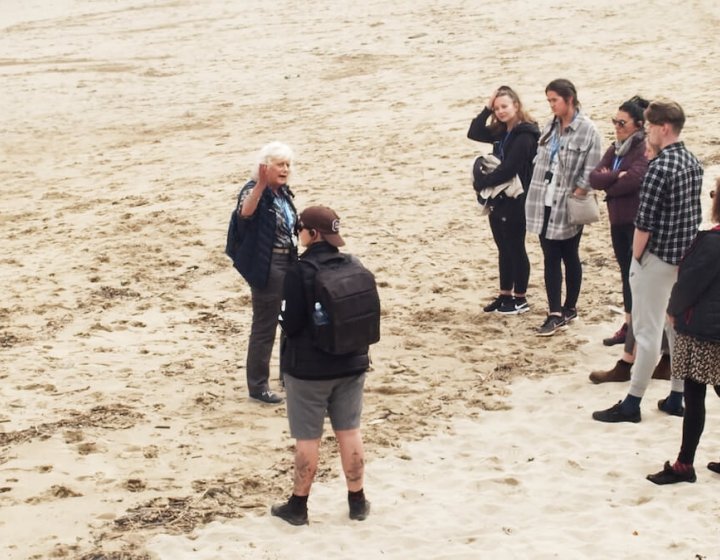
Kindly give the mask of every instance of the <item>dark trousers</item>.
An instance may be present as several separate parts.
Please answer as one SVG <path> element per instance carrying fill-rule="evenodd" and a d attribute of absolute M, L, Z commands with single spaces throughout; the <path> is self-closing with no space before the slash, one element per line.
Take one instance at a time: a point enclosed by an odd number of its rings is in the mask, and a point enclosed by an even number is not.
<path fill-rule="evenodd" d="M 560 313 L 564 309 L 572 309 L 576 308 L 579 297 L 582 281 L 582 267 L 579 255 L 579 245 L 583 230 L 573 237 L 565 240 L 550 240 L 545 238 L 551 207 L 545 207 L 544 222 L 539 238 L 544 257 L 544 277 L 549 310 L 552 313 Z M 562 264 L 565 268 L 565 280 L 566 292 L 565 303 L 561 305 L 563 275 L 562 270 Z"/>
<path fill-rule="evenodd" d="M 248 390 L 250 394 L 258 394 L 269 389 L 269 366 L 276 334 L 283 293 L 283 286 L 285 274 L 291 263 L 290 254 L 273 254 L 272 258 L 267 286 L 261 289 L 251 288 L 252 304 L 252 324 L 247 353 L 246 370 Z"/>
<path fill-rule="evenodd" d="M 696 450 L 704 428 L 706 411 L 705 406 L 705 401 L 707 386 L 703 383 L 699 383 L 690 379 L 685 379 L 684 384 L 685 411 L 683 418 L 682 440 L 680 452 L 677 459 L 682 463 L 689 464 L 693 464 Z"/>
<path fill-rule="evenodd" d="M 622 288 L 624 309 L 626 313 L 630 313 L 632 309 L 632 298 L 629 281 L 629 272 L 632 255 L 632 249 L 634 232 L 635 228 L 633 224 L 625 224 L 621 225 L 611 225 L 610 231 L 613 248 L 616 259 L 620 268 L 622 283 Z"/>
<path fill-rule="evenodd" d="M 690 379 L 685 379 L 684 386 L 685 410 L 683 420 L 682 440 L 680 452 L 677 459 L 682 463 L 687 464 L 693 464 L 699 441 L 704 429 L 706 412 L 705 405 L 705 400 L 707 389 L 707 385 Z M 720 385 L 715 385 L 714 389 L 718 396 L 720 396 Z"/>
<path fill-rule="evenodd" d="M 525 199 L 523 195 L 519 198 L 504 198 L 498 201 L 492 209 L 489 218 L 492 234 L 498 250 L 498 258 L 500 290 L 513 292 L 517 294 L 524 294 L 527 290 L 530 272 L 530 264 L 525 246 L 526 223 L 524 205 Z"/>

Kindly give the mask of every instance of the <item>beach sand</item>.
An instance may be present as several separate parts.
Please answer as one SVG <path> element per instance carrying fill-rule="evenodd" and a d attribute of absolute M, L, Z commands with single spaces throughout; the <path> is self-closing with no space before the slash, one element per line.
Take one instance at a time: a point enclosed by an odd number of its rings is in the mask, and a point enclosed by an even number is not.
<path fill-rule="evenodd" d="M 480 217 L 470 183 L 471 162 L 488 147 L 467 140 L 466 129 L 495 86 L 511 84 L 541 123 L 549 116 L 543 88 L 554 77 L 570 78 L 608 145 L 612 136 L 610 120 L 620 102 L 634 94 L 677 99 L 689 117 L 682 138 L 706 166 L 706 192 L 720 171 L 720 101 L 716 99 L 719 7 L 712 1 L 629 3 L 601 7 L 587 0 L 560 8 L 548 2 L 512 1 L 484 5 L 445 1 L 338 3 L 67 0 L 52 2 L 4 0 L 0 14 L 0 105 L 3 109 L 0 160 L 0 285 L 0 556 L 11 559 L 65 557 L 86 559 L 352 557 L 360 548 L 372 558 L 573 558 L 626 557 L 717 558 L 717 478 L 703 464 L 720 457 L 717 438 L 718 401 L 709 395 L 707 432 L 698 452 L 698 483 L 658 489 L 643 479 L 678 452 L 681 421 L 657 414 L 654 402 L 667 391 L 667 382 L 652 383 L 640 425 L 605 426 L 590 421 L 590 412 L 623 398 L 626 386 L 591 386 L 587 373 L 612 366 L 620 352 L 599 342 L 621 324 L 619 277 L 610 244 L 606 214 L 583 235 L 584 282 L 575 326 L 547 340 L 533 336 L 545 313 L 540 247 L 532 235 L 527 242 L 532 264 L 529 314 L 506 318 L 481 313 L 497 286 L 496 253 L 486 220 Z M 322 202 L 339 212 L 348 249 L 377 274 L 384 309 L 382 341 L 373 347 L 364 416 L 371 518 L 359 525 L 347 521 L 337 455 L 329 433 L 311 502 L 312 526 L 294 530 L 267 516 L 270 504 L 285 497 L 291 486 L 292 450 L 283 407 L 264 407 L 247 401 L 244 362 L 250 319 L 249 290 L 223 253 L 227 219 L 260 145 L 279 138 L 297 151 L 292 182 L 298 208 Z"/>

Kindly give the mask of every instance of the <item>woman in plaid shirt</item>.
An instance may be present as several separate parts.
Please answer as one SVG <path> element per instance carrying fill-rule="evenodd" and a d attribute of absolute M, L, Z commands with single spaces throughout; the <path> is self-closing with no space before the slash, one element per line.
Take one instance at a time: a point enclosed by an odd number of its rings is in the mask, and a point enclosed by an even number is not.
<path fill-rule="evenodd" d="M 582 268 L 579 256 L 579 247 L 583 226 L 569 223 L 566 208 L 568 196 L 573 192 L 577 195 L 585 195 L 590 188 L 589 175 L 601 158 L 601 138 L 594 124 L 581 110 L 575 87 L 568 79 L 555 79 L 544 90 L 554 116 L 552 120 L 546 124 L 540 137 L 532 180 L 527 194 L 526 209 L 527 231 L 538 234 L 544 257 L 544 275 L 549 311 L 547 318 L 537 331 L 538 336 L 551 336 L 578 316 L 576 308 L 582 281 Z M 565 269 L 566 295 L 562 303 L 563 264 Z"/>

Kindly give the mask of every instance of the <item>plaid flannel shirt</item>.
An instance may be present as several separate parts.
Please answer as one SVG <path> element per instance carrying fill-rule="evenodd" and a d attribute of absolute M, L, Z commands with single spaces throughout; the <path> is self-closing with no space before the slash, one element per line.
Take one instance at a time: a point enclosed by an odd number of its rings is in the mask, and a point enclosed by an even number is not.
<path fill-rule="evenodd" d="M 556 185 L 550 217 L 545 237 L 552 240 L 568 239 L 577 235 L 582 226 L 569 224 L 566 207 L 569 194 L 577 187 L 590 190 L 589 176 L 601 158 L 601 137 L 592 121 L 581 110 L 561 135 L 556 173 Z M 550 170 L 551 146 L 551 134 L 555 118 L 545 125 L 538 146 L 532 179 L 527 193 L 525 211 L 526 209 L 527 231 L 537 234 L 541 233 L 544 219 L 545 195 L 546 184 L 544 180 L 546 172 Z"/>
<path fill-rule="evenodd" d="M 694 155 L 686 149 L 683 142 L 676 142 L 666 147 L 650 163 L 640 190 L 640 205 L 635 220 L 635 225 L 639 230 L 651 232 L 647 250 L 669 264 L 677 265 L 696 235 L 702 219 L 700 196 L 702 188 L 703 167 Z"/>

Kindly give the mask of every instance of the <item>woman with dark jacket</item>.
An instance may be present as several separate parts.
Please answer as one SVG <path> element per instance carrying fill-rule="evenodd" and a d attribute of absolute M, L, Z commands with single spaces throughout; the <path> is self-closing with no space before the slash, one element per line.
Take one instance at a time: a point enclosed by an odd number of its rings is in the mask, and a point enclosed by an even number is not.
<path fill-rule="evenodd" d="M 538 126 L 523 108 L 517 93 L 507 86 L 502 86 L 490 96 L 487 105 L 471 123 L 468 133 L 469 139 L 493 144 L 493 154 L 501 162 L 491 171 L 484 174 L 475 169 L 473 187 L 479 193 L 486 189 L 511 182 L 517 176 L 522 185 L 522 192 L 515 196 L 509 196 L 503 191 L 488 200 L 490 226 L 498 251 L 499 277 L 500 288 L 498 297 L 482 309 L 486 312 L 496 311 L 503 314 L 517 314 L 529 311 L 526 295 L 530 272 L 530 265 L 525 246 L 526 225 L 525 220 L 525 194 L 530 183 L 539 134 Z"/>
<path fill-rule="evenodd" d="M 683 419 L 682 441 L 679 454 L 674 464 L 666 461 L 662 471 L 646 476 L 654 484 L 670 484 L 678 482 L 695 482 L 696 476 L 693 465 L 696 451 L 705 424 L 705 400 L 707 384 L 713 385 L 716 392 L 720 397 L 720 224 L 720 178 L 718 178 L 713 192 L 712 221 L 716 224 L 714 228 L 700 232 L 680 263 L 677 280 L 673 288 L 666 312 L 677 333 L 672 358 L 672 376 L 684 380 L 685 413 Z M 712 471 L 720 474 L 720 462 L 710 462 L 707 466 Z"/>
<path fill-rule="evenodd" d="M 279 404 L 283 399 L 269 388 L 269 366 L 278 324 L 284 277 L 287 270 L 297 257 L 295 226 L 297 216 L 293 201 L 294 196 L 287 185 L 293 156 L 291 149 L 283 143 L 273 142 L 263 146 L 258 155 L 258 164 L 250 179 L 238 194 L 237 219 L 237 246 L 233 253 L 234 265 L 250 286 L 252 301 L 252 325 L 248 343 L 246 369 L 248 391 L 251 399 L 268 404 Z"/>
<path fill-rule="evenodd" d="M 604 344 L 608 346 L 625 343 L 632 306 L 632 299 L 629 282 L 629 271 L 632 255 L 632 246 L 634 230 L 634 221 L 639 205 L 639 193 L 643 178 L 648 168 L 643 113 L 649 102 L 636 96 L 621 105 L 612 121 L 614 125 L 616 140 L 608 149 L 595 169 L 590 173 L 589 182 L 593 189 L 605 191 L 610 223 L 610 233 L 615 256 L 621 271 L 623 302 L 625 314 L 625 321 L 620 329 L 611 337 L 604 339 Z M 633 350 L 631 347 L 628 354 L 632 355 Z"/>

